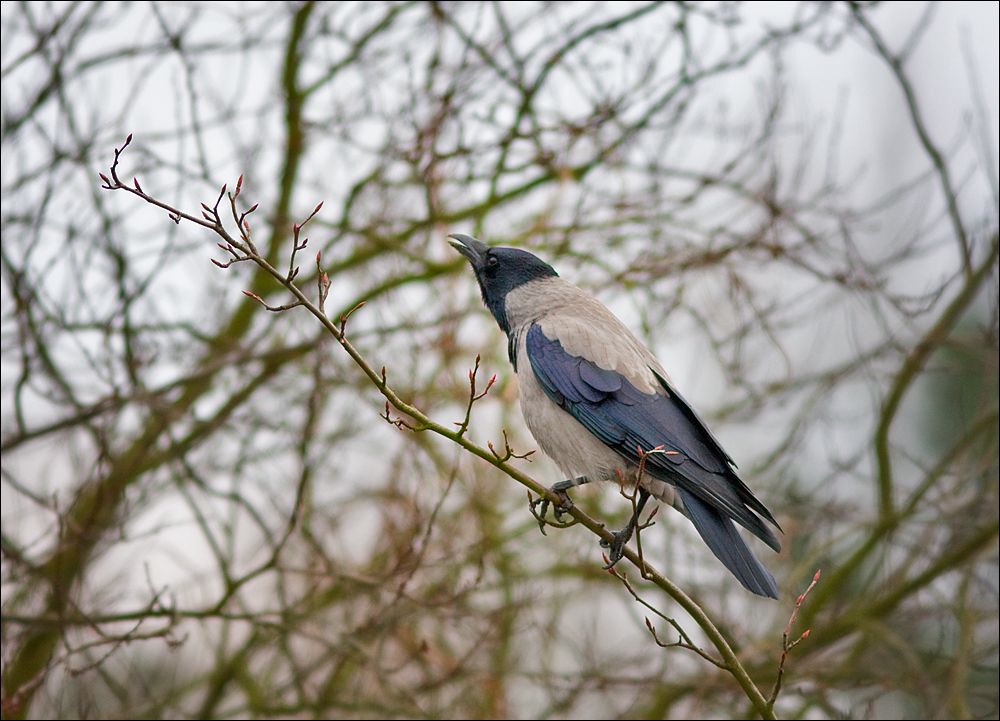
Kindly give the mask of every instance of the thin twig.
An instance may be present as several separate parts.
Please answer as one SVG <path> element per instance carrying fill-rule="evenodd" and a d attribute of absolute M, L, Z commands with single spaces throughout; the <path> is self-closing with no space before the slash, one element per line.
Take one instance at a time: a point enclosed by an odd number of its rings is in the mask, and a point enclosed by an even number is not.
<path fill-rule="evenodd" d="M 471 413 L 473 405 L 476 401 L 480 400 L 486 396 L 489 390 L 494 384 L 497 378 L 495 373 L 489 380 L 485 389 L 482 393 L 477 395 L 476 390 L 476 379 L 482 357 L 478 354 L 475 361 L 475 367 L 469 371 L 469 377 L 470 387 L 469 398 L 464 419 L 460 422 L 455 422 L 455 425 L 459 426 L 458 435 L 461 436 L 467 432 L 471 419 Z"/>
<path fill-rule="evenodd" d="M 727 665 L 709 654 L 696 645 L 676 620 L 667 616 L 639 596 L 625 574 L 613 567 L 606 570 L 622 582 L 625 587 L 635 600 L 671 625 L 679 633 L 679 641 L 670 643 L 662 642 L 657 635 L 655 628 L 647 617 L 645 621 L 648 629 L 659 647 L 666 648 L 675 647 L 690 650 L 721 669 L 728 670 Z"/>
<path fill-rule="evenodd" d="M 822 570 L 817 570 L 811 583 L 807 588 L 797 599 L 782 638 L 782 653 L 776 680 L 772 693 L 768 701 L 768 708 L 772 710 L 781 689 L 786 659 L 790 650 L 809 636 L 810 630 L 806 629 L 799 638 L 790 643 L 789 639 L 793 623 L 802 604 L 809 593 L 818 582 Z"/>

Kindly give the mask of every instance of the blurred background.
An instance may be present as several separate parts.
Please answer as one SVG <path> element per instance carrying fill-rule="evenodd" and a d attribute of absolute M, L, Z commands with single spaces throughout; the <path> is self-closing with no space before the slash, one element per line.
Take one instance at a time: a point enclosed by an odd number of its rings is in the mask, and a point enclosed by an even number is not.
<path fill-rule="evenodd" d="M 279 268 L 288 266 L 292 226 L 323 202 L 299 259 L 301 287 L 315 295 L 315 251 L 333 283 L 326 308 L 333 319 L 364 300 L 347 327 L 350 338 L 403 398 L 445 425 L 463 419 L 475 357 L 498 382 L 472 412 L 471 440 L 530 451 L 504 338 L 482 305 L 468 264 L 444 242 L 453 231 L 531 250 L 606 303 L 643 337 L 740 466 L 741 475 L 783 526 L 781 555 L 753 547 L 780 583 L 781 602 L 753 598 L 713 559 L 688 522 L 668 509 L 642 535 L 645 556 L 711 613 L 766 697 L 775 682 L 783 632 L 796 598 L 821 569 L 792 633 L 812 632 L 788 657 L 778 716 L 817 718 L 995 718 L 998 714 L 998 582 L 998 4 L 832 3 L 2 3 L 2 373 L 2 681 L 4 717 L 696 718 L 753 716 L 733 677 L 686 649 L 657 647 L 643 620 L 649 615 L 664 642 L 677 637 L 605 571 L 596 538 L 579 527 L 540 534 L 520 485 L 442 438 L 400 430 L 381 419 L 385 399 L 304 309 L 270 314 L 241 290 L 286 304 L 288 292 L 247 262 L 220 271 L 216 236 L 129 195 L 99 189 L 118 148 L 133 134 L 118 171 L 161 201 L 196 215 L 239 177 L 257 247 Z M 622 526 L 632 506 L 609 486 L 576 490 L 576 503 L 611 526 Z M 691 618 L 623 563 L 640 596 L 707 646 Z M 562 478 L 538 453 L 517 465 L 546 486 Z"/>

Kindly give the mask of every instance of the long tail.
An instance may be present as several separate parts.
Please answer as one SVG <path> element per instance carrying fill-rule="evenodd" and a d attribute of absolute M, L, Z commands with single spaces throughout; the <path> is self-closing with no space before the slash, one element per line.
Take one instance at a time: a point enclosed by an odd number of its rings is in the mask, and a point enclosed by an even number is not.
<path fill-rule="evenodd" d="M 686 514 L 693 523 L 698 532 L 717 558 L 733 573 L 745 588 L 758 595 L 778 599 L 778 592 L 774 578 L 768 570 L 760 563 L 741 536 L 731 520 L 723 514 L 707 505 L 688 492 L 681 489 L 676 489 L 682 500 Z"/>

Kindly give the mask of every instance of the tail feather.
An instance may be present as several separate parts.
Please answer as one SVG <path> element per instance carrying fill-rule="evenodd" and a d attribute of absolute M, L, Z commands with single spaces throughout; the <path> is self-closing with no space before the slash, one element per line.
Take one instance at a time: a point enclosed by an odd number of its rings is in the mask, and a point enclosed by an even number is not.
<path fill-rule="evenodd" d="M 768 570 L 760 563 L 741 536 L 731 520 L 718 511 L 712 508 L 685 490 L 677 489 L 687 515 L 703 539 L 715 555 L 749 591 L 759 595 L 777 599 L 778 592 L 774 578 Z"/>

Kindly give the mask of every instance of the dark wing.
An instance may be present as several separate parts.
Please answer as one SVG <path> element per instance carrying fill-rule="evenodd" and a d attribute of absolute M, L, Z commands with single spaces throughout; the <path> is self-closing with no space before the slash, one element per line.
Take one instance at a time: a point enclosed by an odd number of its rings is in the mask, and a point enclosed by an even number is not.
<path fill-rule="evenodd" d="M 725 459 L 734 469 L 736 465 L 701 418 L 674 387 L 654 370 L 650 369 L 665 391 L 668 397 L 672 399 L 679 410 L 686 416 L 692 427 L 700 430 L 702 439 L 706 445 L 714 449 L 717 454 Z M 780 527 L 767 508 L 757 499 L 746 485 L 728 466 L 726 470 L 730 482 L 734 485 L 741 499 L 754 511 L 762 516 L 780 530 Z"/>
<path fill-rule="evenodd" d="M 639 447 L 646 451 L 661 447 L 664 452 L 647 456 L 645 470 L 653 476 L 669 482 L 681 490 L 687 508 L 689 497 L 694 501 L 688 515 L 712 551 L 751 590 L 759 593 L 760 583 L 748 585 L 746 578 L 759 576 L 758 568 L 767 576 L 760 581 L 770 589 L 774 581 L 753 556 L 729 521 L 733 518 L 778 552 L 780 544 L 760 516 L 774 523 L 773 517 L 732 470 L 728 456 L 687 403 L 660 377 L 665 393 L 648 394 L 641 392 L 620 374 L 600 367 L 584 358 L 568 354 L 559 342 L 546 337 L 540 326 L 535 323 L 525 336 L 526 349 L 534 374 L 547 396 L 575 418 L 599 439 L 633 464 L 639 464 Z M 749 567 L 746 558 L 754 561 Z"/>

